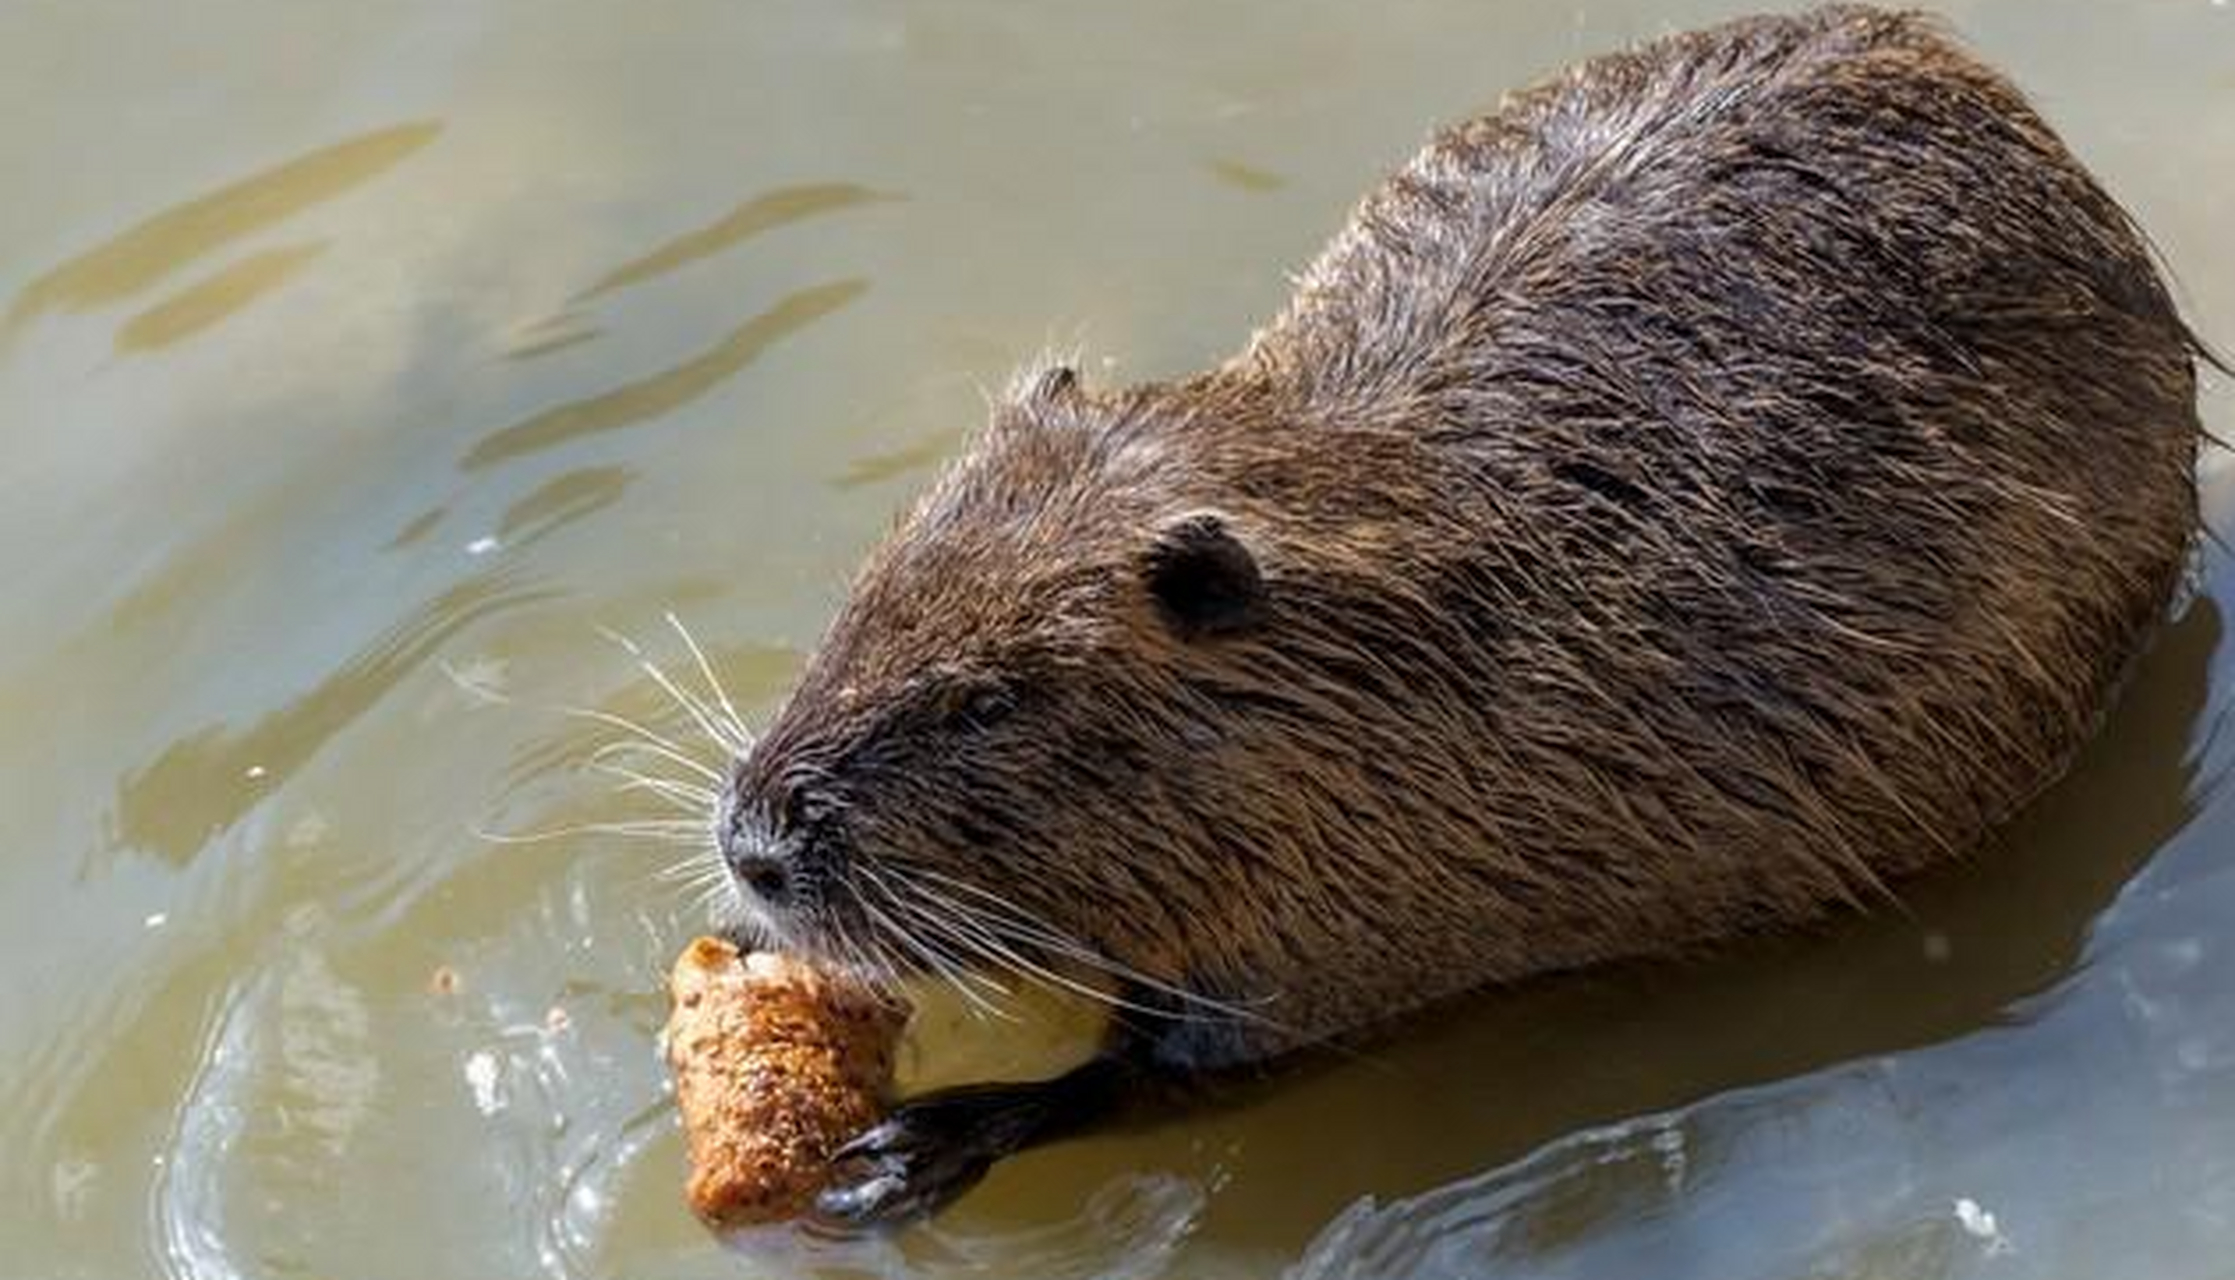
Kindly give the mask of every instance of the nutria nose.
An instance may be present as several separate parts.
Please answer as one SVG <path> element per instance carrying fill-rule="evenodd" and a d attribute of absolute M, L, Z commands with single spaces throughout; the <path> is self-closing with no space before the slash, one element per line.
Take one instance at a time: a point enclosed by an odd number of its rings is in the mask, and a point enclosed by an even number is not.
<path fill-rule="evenodd" d="M 789 896 L 791 879 L 786 859 L 774 851 L 749 842 L 732 843 L 726 852 L 727 860 L 736 879 L 743 887 L 769 905 L 780 905 Z"/>
<path fill-rule="evenodd" d="M 780 904 L 789 896 L 791 876 L 779 839 L 761 824 L 752 821 L 734 791 L 724 797 L 719 823 L 719 841 L 723 856 L 739 886 L 771 906 Z"/>

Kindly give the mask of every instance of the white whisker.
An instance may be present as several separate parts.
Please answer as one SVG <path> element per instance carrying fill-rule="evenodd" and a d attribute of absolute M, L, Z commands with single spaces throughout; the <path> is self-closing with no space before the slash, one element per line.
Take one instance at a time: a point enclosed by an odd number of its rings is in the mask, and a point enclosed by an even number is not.
<path fill-rule="evenodd" d="M 676 882 L 687 885 L 696 885 L 699 881 L 721 879 L 727 872 L 727 867 L 711 848 L 702 848 L 693 851 L 684 858 L 653 874 L 655 879 Z"/>
<path fill-rule="evenodd" d="M 1031 959 L 988 931 L 986 924 L 968 925 L 959 916 L 941 917 L 924 911 L 916 916 L 919 922 L 996 965 L 1043 984 L 1113 1008 L 1169 1021 L 1199 1020 L 1205 1015 L 1178 1013 L 1142 1004 L 1084 982 Z"/>
<path fill-rule="evenodd" d="M 646 773 L 642 771 L 600 760 L 591 762 L 591 770 L 637 783 L 665 787 L 706 802 L 711 802 L 718 797 L 714 789 L 684 780 Z"/>
<path fill-rule="evenodd" d="M 693 758 L 683 754 L 671 744 L 632 739 L 607 743 L 592 751 L 586 759 L 591 763 L 599 763 L 614 755 L 629 751 L 640 751 L 655 758 L 665 760 L 691 770 L 717 786 L 722 782 L 722 774 Z"/>
<path fill-rule="evenodd" d="M 956 964 L 953 958 L 865 901 L 861 901 L 862 908 L 875 926 L 921 959 L 932 974 L 964 999 L 974 1015 L 1014 1021 L 1014 1017 L 976 989 L 975 983 L 997 984 Z"/>
<path fill-rule="evenodd" d="M 1013 941 L 1037 946 L 1081 965 L 1169 997 L 1222 1018 L 1273 1026 L 1278 1024 L 1246 1006 L 1207 996 L 1152 976 L 1117 961 L 1076 938 L 1064 934 L 1026 912 L 1018 904 L 989 890 L 920 866 L 909 866 L 907 873 L 913 889 L 927 900 L 938 902 L 961 919 L 974 921 L 979 929 Z M 938 891 L 922 881 L 933 881 L 972 895 L 989 905 L 975 908 Z M 1165 1018 L 1185 1017 L 1169 1010 L 1141 1010 Z"/>
<path fill-rule="evenodd" d="M 650 777 L 614 766 L 593 766 L 594 771 L 625 779 L 622 785 L 614 789 L 617 793 L 646 792 L 666 800 L 687 813 L 705 814 L 710 811 L 715 802 L 714 794 L 704 789 L 667 779 Z"/>
<path fill-rule="evenodd" d="M 673 610 L 665 611 L 665 619 L 690 651 L 704 680 L 714 696 L 728 726 L 737 737 L 741 752 L 750 748 L 755 738 L 737 711 L 704 651 Z"/>
<path fill-rule="evenodd" d="M 973 984 L 987 988 L 1000 998 L 1011 998 L 1012 993 L 996 981 L 957 963 L 954 957 L 908 928 L 893 916 L 881 910 L 856 888 L 852 898 L 875 927 L 921 959 L 933 975 L 957 991 L 976 1013 L 997 1017 L 1005 1021 L 1016 1021 L 1015 1016 L 978 991 Z M 865 881 L 898 912 L 906 906 L 873 871 Z"/>
<path fill-rule="evenodd" d="M 700 699 L 680 687 L 656 664 L 651 661 L 634 641 L 622 634 L 608 628 L 598 627 L 600 633 L 621 647 L 635 659 L 637 666 L 678 704 L 697 725 L 702 732 L 719 747 L 733 754 L 743 755 L 749 748 L 747 743 L 730 738 L 715 721 Z"/>
<path fill-rule="evenodd" d="M 587 823 L 519 833 L 496 832 L 477 827 L 471 831 L 478 838 L 491 843 L 509 845 L 538 843 L 561 839 L 593 835 L 660 840 L 673 843 L 699 843 L 705 836 L 704 824 L 680 820 L 657 820 L 632 822 Z"/>

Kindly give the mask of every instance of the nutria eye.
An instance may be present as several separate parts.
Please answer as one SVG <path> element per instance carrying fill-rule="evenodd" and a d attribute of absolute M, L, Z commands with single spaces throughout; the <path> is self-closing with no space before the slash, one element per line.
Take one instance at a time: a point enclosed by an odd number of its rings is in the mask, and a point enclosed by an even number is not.
<path fill-rule="evenodd" d="M 1017 698 L 1015 692 L 1005 684 L 965 680 L 949 683 L 933 691 L 929 712 L 932 723 L 949 732 L 974 733 L 990 727 L 1005 718 L 1015 709 Z"/>
<path fill-rule="evenodd" d="M 1004 687 L 990 686 L 972 690 L 962 698 L 955 716 L 966 728 L 984 729 L 1007 717 L 1015 709 L 1016 699 L 1012 692 Z"/>

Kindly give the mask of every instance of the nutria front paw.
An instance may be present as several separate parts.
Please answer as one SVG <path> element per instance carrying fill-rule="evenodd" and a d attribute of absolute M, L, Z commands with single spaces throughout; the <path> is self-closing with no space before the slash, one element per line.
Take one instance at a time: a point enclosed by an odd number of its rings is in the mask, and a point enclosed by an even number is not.
<path fill-rule="evenodd" d="M 832 1156 L 833 1179 L 816 1201 L 816 1214 L 827 1224 L 852 1229 L 898 1224 L 934 1213 L 975 1185 L 996 1161 L 1033 1144 L 1077 1131 L 1108 1115 L 1139 1083 L 1140 1067 L 1122 1054 L 1107 1052 L 1063 1075 L 1049 1080 L 964 1086 L 934 1092 L 899 1106 L 883 1120 L 846 1143 Z"/>
<path fill-rule="evenodd" d="M 1041 1088 L 1033 1085 L 993 1085 L 943 1091 L 904 1105 L 841 1147 L 833 1156 L 834 1177 L 815 1202 L 818 1215 L 834 1224 L 854 1228 L 897 1224 L 933 1214 L 976 1184 L 996 1161 L 1023 1146 L 1038 1125 Z"/>

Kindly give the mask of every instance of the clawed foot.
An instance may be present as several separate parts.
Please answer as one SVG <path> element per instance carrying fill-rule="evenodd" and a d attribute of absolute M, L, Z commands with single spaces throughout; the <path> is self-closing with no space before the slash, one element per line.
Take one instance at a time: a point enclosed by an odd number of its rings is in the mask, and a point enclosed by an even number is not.
<path fill-rule="evenodd" d="M 857 1228 L 904 1222 L 934 1213 L 980 1181 L 994 1162 L 1027 1143 L 1038 1127 L 1040 1085 L 997 1085 L 938 1092 L 897 1108 L 888 1118 L 854 1138 L 832 1156 L 837 1176 L 817 1200 L 817 1213 L 834 1223 Z"/>
<path fill-rule="evenodd" d="M 978 1085 L 939 1091 L 901 1105 L 881 1122 L 851 1140 L 833 1156 L 834 1180 L 817 1200 L 817 1214 L 829 1224 L 854 1229 L 903 1223 L 938 1211 L 980 1181 L 995 1162 L 1041 1140 L 1094 1121 L 1109 1110 L 1129 1077 L 1128 1068 L 1104 1058 L 1054 1080 L 1028 1083 Z"/>

